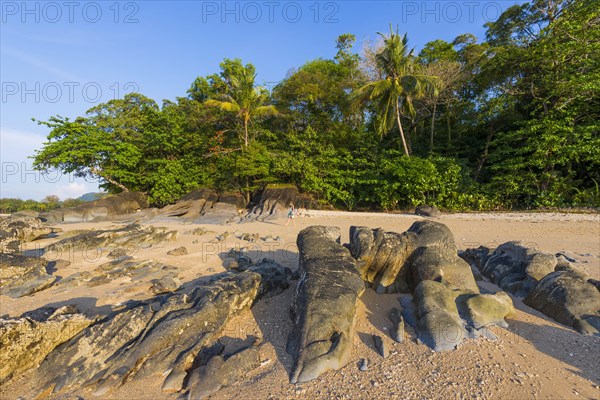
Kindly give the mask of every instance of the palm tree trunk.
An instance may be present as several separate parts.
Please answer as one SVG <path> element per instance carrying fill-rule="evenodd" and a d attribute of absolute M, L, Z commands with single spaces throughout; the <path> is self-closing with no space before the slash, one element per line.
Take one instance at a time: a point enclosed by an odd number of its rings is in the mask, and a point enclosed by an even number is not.
<path fill-rule="evenodd" d="M 245 134 L 244 139 L 245 147 L 248 147 L 249 140 L 248 135 L 248 118 L 246 117 L 244 117 L 244 126 Z"/>
<path fill-rule="evenodd" d="M 397 121 L 400 133 L 401 138 L 405 153 L 410 158 L 410 154 L 407 145 L 403 129 L 401 122 L 399 107 L 399 101 L 400 100 L 396 99 L 396 106 L 395 104 Z"/>
<path fill-rule="evenodd" d="M 433 110 L 431 123 L 430 140 L 430 153 L 433 153 L 434 139 L 434 134 L 435 118 L 437 103 L 436 99 L 435 101 L 434 99 L 434 103 Z"/>

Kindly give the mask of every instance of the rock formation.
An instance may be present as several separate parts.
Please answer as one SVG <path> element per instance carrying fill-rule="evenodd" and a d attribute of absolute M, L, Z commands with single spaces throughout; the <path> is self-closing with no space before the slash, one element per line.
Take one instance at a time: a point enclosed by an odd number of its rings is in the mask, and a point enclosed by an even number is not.
<path fill-rule="evenodd" d="M 40 213 L 39 217 L 43 220 L 50 223 L 63 222 L 75 222 L 96 221 L 109 220 L 115 217 L 132 213 L 136 211 L 147 207 L 147 202 L 145 197 L 142 193 L 136 192 L 122 192 L 116 195 L 107 197 L 97 200 L 83 203 L 75 207 L 63 209 L 53 210 L 48 212 Z"/>
<path fill-rule="evenodd" d="M 318 205 L 309 195 L 301 194 L 295 186 L 279 187 L 274 186 L 265 188 L 262 192 L 259 200 L 249 213 L 244 217 L 244 221 L 250 221 L 254 220 L 265 221 L 281 218 L 286 218 L 291 202 L 295 205 L 296 209 L 303 208 L 316 208 Z"/>
<path fill-rule="evenodd" d="M 226 273 L 209 283 L 198 286 L 189 294 L 175 294 L 156 297 L 147 301 L 134 303 L 85 329 L 72 339 L 64 343 L 47 356 L 35 372 L 36 391 L 43 397 L 70 388 L 92 387 L 97 395 L 107 394 L 129 380 L 147 376 L 163 376 L 162 389 L 167 392 L 177 392 L 183 390 L 187 374 L 196 365 L 197 357 L 220 337 L 227 322 L 236 315 L 250 308 L 258 298 L 278 293 L 287 287 L 287 273 L 282 268 L 270 265 L 255 268 L 239 273 Z"/>
<path fill-rule="evenodd" d="M 377 229 L 372 230 L 365 227 L 350 227 L 350 248 L 354 257 L 359 261 L 358 267 L 364 280 L 373 285 L 377 293 L 412 292 L 422 280 L 432 280 L 441 282 L 453 289 L 465 289 L 479 292 L 469 265 L 457 255 L 457 248 L 450 230 L 443 224 L 431 221 L 418 221 L 411 226 L 408 231 L 401 234 Z"/>
<path fill-rule="evenodd" d="M 460 256 L 481 270 L 482 274 L 505 290 L 519 297 L 525 297 L 525 303 L 563 324 L 574 327 L 580 333 L 592 335 L 600 335 L 600 294 L 591 278 L 571 264 L 569 260 L 562 254 L 555 255 L 539 251 L 523 242 L 513 241 L 501 244 L 493 251 L 485 247 L 465 250 Z"/>
<path fill-rule="evenodd" d="M 94 321 L 81 314 L 72 306 L 64 306 L 57 309 L 48 307 L 25 314 L 18 318 L 0 318 L 0 377 L 0 385 L 13 376 L 35 367 L 54 349 L 59 345 L 75 336 Z"/>
<path fill-rule="evenodd" d="M 433 206 L 425 205 L 421 205 L 423 206 L 418 206 L 415 211 L 415 214 L 420 216 L 427 217 L 432 217 L 436 218 L 441 216 L 441 212 L 437 207 Z"/>
<path fill-rule="evenodd" d="M 17 298 L 31 294 L 45 289 L 53 285 L 57 278 L 47 273 L 46 267 L 48 263 L 46 259 L 39 257 L 26 256 L 18 254 L 8 253 L 0 253 L 0 295 L 6 295 L 13 298 Z"/>
<path fill-rule="evenodd" d="M 557 260 L 555 256 L 551 254 L 541 252 L 535 249 L 529 247 L 523 242 L 512 241 L 500 245 L 488 256 L 484 254 L 488 251 L 481 248 L 478 250 L 469 250 L 465 252 L 464 257 L 471 257 L 472 261 L 481 269 L 481 274 L 488 278 L 494 283 L 498 284 L 502 289 L 521 297 L 526 296 L 539 280 L 554 270 L 557 265 Z M 482 254 L 476 255 L 477 251 Z"/>
<path fill-rule="evenodd" d="M 40 239 L 56 231 L 57 230 L 43 225 L 41 220 L 35 217 L 18 215 L 12 215 L 8 217 L 0 219 L 0 252 L 8 253 L 9 252 L 17 252 L 21 250 L 21 243 Z"/>
<path fill-rule="evenodd" d="M 346 247 L 340 245 L 340 230 L 336 227 L 312 226 L 301 231 L 298 236 L 297 243 L 300 255 L 299 269 L 300 279 L 297 285 L 291 310 L 291 315 L 294 326 L 288 339 L 287 351 L 294 359 L 291 377 L 291 383 L 304 382 L 313 379 L 327 371 L 341 368 L 350 361 L 353 342 L 356 306 L 358 299 L 364 289 L 364 284 L 356 267 L 356 262 Z"/>
<path fill-rule="evenodd" d="M 121 228 L 102 230 L 80 231 L 76 231 L 60 240 L 49 245 L 45 249 L 46 253 L 51 253 L 54 258 L 59 258 L 63 253 L 76 250 L 85 252 L 84 255 L 89 258 L 96 259 L 104 250 L 108 253 L 115 250 L 120 249 L 124 250 L 126 255 L 133 255 L 141 248 L 147 248 L 163 242 L 175 240 L 177 235 L 177 231 L 169 231 L 165 228 L 159 228 L 151 226 L 147 227 L 143 227 L 137 224 L 132 224 Z"/>
<path fill-rule="evenodd" d="M 544 276 L 529 293 L 524 300 L 525 303 L 561 323 L 573 327 L 582 334 L 591 335 L 600 335 L 600 293 L 594 285 L 589 282 L 589 277 L 580 273 L 569 271 L 557 271 Z"/>

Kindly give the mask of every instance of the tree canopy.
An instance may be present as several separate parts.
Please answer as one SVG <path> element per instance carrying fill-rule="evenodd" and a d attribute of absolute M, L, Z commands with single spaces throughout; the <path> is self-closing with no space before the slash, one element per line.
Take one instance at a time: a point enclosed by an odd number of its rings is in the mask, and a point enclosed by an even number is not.
<path fill-rule="evenodd" d="M 38 122 L 50 128 L 47 142 L 34 155 L 34 166 L 40 170 L 55 169 L 80 176 L 97 178 L 107 191 L 135 190 L 145 192 L 153 205 L 169 204 L 194 188 L 209 187 L 221 192 L 240 191 L 250 203 L 254 194 L 270 183 L 294 184 L 324 203 L 348 209 L 386 209 L 405 208 L 427 203 L 454 210 L 586 206 L 600 207 L 600 48 L 599 9 L 593 0 L 535 0 L 508 8 L 497 20 L 487 24 L 483 41 L 466 32 L 451 41 L 437 40 L 427 43 L 418 54 L 409 47 L 409 36 L 392 29 L 376 44 L 367 45 L 360 51 L 354 50 L 355 36 L 348 32 L 333 43 L 338 53 L 331 59 L 314 59 L 295 69 L 270 92 L 258 85 L 256 68 L 237 59 L 224 59 L 218 73 L 194 79 L 186 95 L 160 104 L 138 93 L 98 105 L 73 119 L 57 116 Z"/>

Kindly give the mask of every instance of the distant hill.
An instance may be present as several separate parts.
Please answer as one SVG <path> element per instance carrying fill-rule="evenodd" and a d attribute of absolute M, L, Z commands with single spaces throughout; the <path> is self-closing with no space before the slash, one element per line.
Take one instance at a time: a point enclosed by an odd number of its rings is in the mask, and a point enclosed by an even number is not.
<path fill-rule="evenodd" d="M 99 192 L 90 192 L 85 194 L 84 194 L 77 199 L 86 202 L 93 201 L 101 198 L 105 196 L 107 193 Z"/>

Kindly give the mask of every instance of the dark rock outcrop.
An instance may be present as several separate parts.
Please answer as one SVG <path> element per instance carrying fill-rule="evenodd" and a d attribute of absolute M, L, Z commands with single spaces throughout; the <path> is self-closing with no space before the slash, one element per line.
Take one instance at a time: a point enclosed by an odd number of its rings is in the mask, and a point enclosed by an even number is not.
<path fill-rule="evenodd" d="M 198 286 L 189 294 L 175 294 L 157 297 L 147 301 L 134 303 L 89 327 L 48 355 L 35 372 L 36 392 L 43 397 L 62 390 L 77 387 L 92 387 L 97 395 L 106 394 L 130 380 L 140 377 L 161 376 L 163 391 L 172 392 L 181 391 L 189 371 L 194 367 L 197 358 L 219 338 L 229 320 L 250 307 L 258 298 L 278 293 L 286 287 L 289 272 L 271 265 L 256 268 L 237 274 L 224 274 L 211 282 Z"/>
<path fill-rule="evenodd" d="M 281 218 L 286 218 L 290 204 L 293 203 L 296 208 L 315 208 L 319 205 L 309 195 L 300 193 L 295 186 L 290 186 L 286 187 L 268 187 L 263 190 L 261 197 L 257 204 L 244 218 L 245 221 L 257 220 L 262 221 L 266 221 Z"/>
<path fill-rule="evenodd" d="M 122 192 L 116 195 L 107 197 L 97 200 L 83 203 L 75 207 L 55 210 L 48 212 L 40 213 L 39 218 L 49 223 L 66 222 L 80 222 L 109 220 L 115 217 L 132 213 L 138 210 L 146 208 L 148 206 L 146 198 L 142 193 L 136 192 Z"/>
<path fill-rule="evenodd" d="M 541 252 L 535 249 L 529 247 L 523 242 L 512 241 L 500 245 L 487 259 L 481 270 L 482 274 L 498 285 L 504 290 L 521 297 L 526 296 L 539 280 L 548 274 L 554 271 L 557 265 L 557 260 L 555 256 L 551 254 Z"/>
<path fill-rule="evenodd" d="M 525 303 L 561 323 L 573 327 L 582 334 L 591 335 L 600 335 L 600 293 L 593 284 L 589 282 L 589 277 L 583 274 L 570 271 L 555 271 L 542 278 L 524 300 Z"/>
<path fill-rule="evenodd" d="M 431 221 L 420 221 L 414 223 L 405 233 L 386 232 L 381 229 L 372 230 L 365 227 L 350 227 L 350 247 L 352 254 L 358 261 L 358 267 L 363 278 L 372 285 L 378 293 L 412 292 L 422 280 L 432 280 L 441 282 L 454 289 L 465 289 L 479 292 L 469 265 L 462 259 L 458 257 L 457 248 L 450 230 L 443 224 Z"/>
<path fill-rule="evenodd" d="M 48 263 L 47 260 L 41 257 L 34 257 L 17 254 L 0 252 L 0 295 L 6 295 L 13 298 L 17 298 L 31 294 L 45 289 L 53 285 L 57 278 L 47 273 L 46 267 Z"/>
<path fill-rule="evenodd" d="M 189 254 L 188 253 L 188 251 L 186 247 L 184 246 L 180 246 L 180 247 L 173 249 L 167 252 L 167 255 L 177 256 L 181 256 Z"/>
<path fill-rule="evenodd" d="M 128 255 L 133 255 L 141 248 L 147 248 L 163 242 L 175 240 L 177 235 L 177 231 L 169 231 L 165 228 L 160 228 L 151 226 L 147 227 L 143 227 L 138 224 L 132 224 L 121 228 L 105 230 L 95 230 L 79 232 L 75 232 L 71 235 L 49 245 L 45 249 L 46 253 L 51 253 L 54 258 L 59 258 L 62 253 L 76 250 L 85 251 L 88 257 L 96 258 L 105 251 L 107 254 L 114 250 L 121 249 Z"/>
<path fill-rule="evenodd" d="M 25 371 L 35 367 L 54 349 L 59 345 L 75 336 L 94 321 L 81 314 L 73 306 L 64 306 L 60 308 L 46 308 L 33 312 L 28 313 L 18 318 L 0 318 L 0 377 L 0 384 Z"/>
<path fill-rule="evenodd" d="M 460 319 L 456 302 L 457 293 L 453 291 L 443 284 L 438 282 L 428 280 L 424 280 L 415 288 L 414 300 L 416 307 L 416 315 L 418 319 L 417 326 L 418 339 L 436 351 L 445 351 L 454 349 L 459 344 L 467 337 L 467 332 L 463 321 Z"/>
<path fill-rule="evenodd" d="M 41 219 L 25 215 L 10 215 L 12 216 L 0 219 L 0 252 L 9 253 L 17 252 L 21 250 L 21 243 L 37 240 L 47 236 L 55 231 L 55 229 L 43 225 Z"/>
<path fill-rule="evenodd" d="M 92 271 L 88 271 L 78 272 L 67 277 L 58 282 L 57 287 L 66 288 L 76 286 L 86 285 L 90 287 L 100 286 L 122 277 L 127 277 L 134 281 L 145 281 L 160 280 L 169 278 L 177 280 L 179 269 L 176 267 L 149 260 L 139 260 L 130 256 L 124 256 L 102 264 Z"/>
<path fill-rule="evenodd" d="M 418 206 L 415 211 L 415 214 L 420 216 L 427 217 L 432 217 L 436 218 L 441 216 L 441 212 L 437 207 L 428 205 L 421 205 L 423 206 Z"/>
<path fill-rule="evenodd" d="M 186 398 L 190 400 L 194 399 L 203 399 L 215 393 L 223 387 L 239 380 L 246 374 L 259 367 L 261 362 L 258 346 L 250 346 L 241 349 L 230 355 L 216 355 L 212 357 L 203 365 L 190 371 L 188 384 L 189 390 Z"/>
<path fill-rule="evenodd" d="M 348 249 L 340 244 L 340 230 L 336 227 L 313 226 L 300 231 L 297 240 L 300 256 L 299 270 L 300 278 L 295 291 L 291 314 L 294 326 L 288 339 L 287 351 L 294 359 L 291 375 L 291 383 L 309 381 L 330 370 L 336 370 L 346 365 L 350 360 L 352 350 L 357 302 L 364 289 L 364 284 L 356 267 L 356 263 Z"/>
<path fill-rule="evenodd" d="M 211 189 L 199 189 L 184 196 L 174 204 L 166 206 L 159 211 L 162 217 L 181 217 L 187 219 L 196 219 L 206 211 L 211 208 L 213 204 L 217 201 L 218 197 L 217 193 Z"/>

